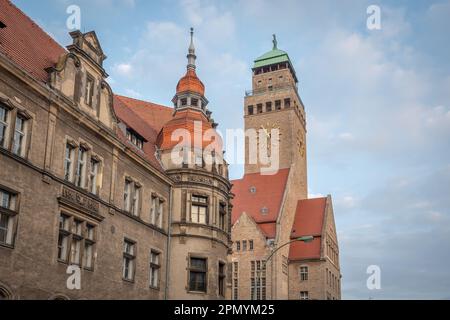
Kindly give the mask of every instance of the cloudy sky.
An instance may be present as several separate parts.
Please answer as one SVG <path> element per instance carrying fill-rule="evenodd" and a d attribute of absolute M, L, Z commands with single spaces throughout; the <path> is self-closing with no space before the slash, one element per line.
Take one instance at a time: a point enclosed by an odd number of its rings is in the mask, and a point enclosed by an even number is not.
<path fill-rule="evenodd" d="M 63 45 L 69 45 L 66 8 L 73 3 L 81 7 L 81 31 L 96 30 L 108 58 L 105 63 L 113 89 L 117 93 L 168 105 L 175 92 L 176 83 L 185 71 L 189 26 L 195 27 L 198 73 L 205 84 L 211 110 L 221 129 L 242 127 L 243 91 L 251 87 L 251 64 L 256 57 L 271 49 L 271 34 L 277 33 L 279 48 L 288 52 L 299 77 L 299 91 L 307 110 L 308 128 L 308 179 L 311 196 L 332 194 L 340 244 L 343 299 L 406 299 L 419 298 L 450 299 L 450 101 L 450 43 L 448 39 L 450 28 L 450 1 L 296 1 L 276 1 L 250 0 L 234 1 L 170 0 L 160 1 L 126 0 L 49 0 L 43 1 L 15 0 L 14 2 Z M 381 30 L 367 30 L 367 7 L 373 3 L 381 8 Z M 371 264 L 381 267 L 381 290 L 368 290 L 366 270 Z M 239 178 L 243 171 L 241 165 L 233 165 L 232 178 Z"/>

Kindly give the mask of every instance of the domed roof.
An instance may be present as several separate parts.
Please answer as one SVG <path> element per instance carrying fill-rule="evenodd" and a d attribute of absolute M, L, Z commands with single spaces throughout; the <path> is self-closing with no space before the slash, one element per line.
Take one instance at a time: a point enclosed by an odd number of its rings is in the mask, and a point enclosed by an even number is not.
<path fill-rule="evenodd" d="M 220 136 L 214 129 L 211 123 L 203 113 L 189 109 L 185 109 L 177 112 L 173 118 L 164 125 L 157 138 L 156 143 L 159 149 L 164 150 L 171 149 L 183 142 L 190 146 L 195 146 L 196 143 L 200 142 L 203 149 L 211 144 L 217 152 L 222 151 L 223 142 Z M 197 142 L 195 136 L 199 134 L 201 136 Z"/>
<path fill-rule="evenodd" d="M 188 68 L 186 73 L 179 81 L 177 85 L 176 90 L 177 94 L 184 92 L 192 92 L 200 94 L 202 96 L 204 96 L 205 88 L 204 84 L 202 82 L 197 76 L 194 68 Z"/>

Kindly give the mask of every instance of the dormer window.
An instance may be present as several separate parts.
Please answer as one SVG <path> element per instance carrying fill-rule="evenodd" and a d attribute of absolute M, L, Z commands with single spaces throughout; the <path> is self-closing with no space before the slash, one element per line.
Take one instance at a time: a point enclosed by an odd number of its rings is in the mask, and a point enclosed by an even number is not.
<path fill-rule="evenodd" d="M 92 76 L 88 74 L 87 77 L 86 81 L 85 94 L 85 102 L 88 106 L 92 107 L 93 100 L 94 82 L 95 81 L 93 77 Z"/>
<path fill-rule="evenodd" d="M 131 128 L 127 128 L 126 132 L 126 136 L 127 138 L 130 142 L 141 150 L 143 149 L 143 144 L 144 146 L 145 139 L 132 129 Z"/>

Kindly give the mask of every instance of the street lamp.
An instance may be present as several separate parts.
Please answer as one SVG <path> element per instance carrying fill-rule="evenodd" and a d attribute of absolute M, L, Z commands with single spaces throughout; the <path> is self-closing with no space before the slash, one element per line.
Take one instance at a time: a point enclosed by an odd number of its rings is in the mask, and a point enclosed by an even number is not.
<path fill-rule="evenodd" d="M 271 259 L 274 254 L 275 253 L 282 248 L 287 245 L 294 242 L 301 241 L 307 243 L 312 242 L 314 238 L 314 236 L 310 235 L 308 236 L 304 236 L 296 238 L 280 246 L 273 251 L 266 260 L 266 264 Z"/>

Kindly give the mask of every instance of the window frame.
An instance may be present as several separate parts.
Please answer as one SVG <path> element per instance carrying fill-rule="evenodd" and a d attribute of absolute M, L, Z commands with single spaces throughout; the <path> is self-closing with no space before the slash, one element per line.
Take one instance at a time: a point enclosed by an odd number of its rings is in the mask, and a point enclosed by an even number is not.
<path fill-rule="evenodd" d="M 77 265 L 81 268 L 90 271 L 94 271 L 95 264 L 96 248 L 97 225 L 76 215 L 73 215 L 64 210 L 59 213 L 58 228 L 57 251 L 57 261 L 64 264 Z M 66 240 L 65 249 L 65 255 L 61 258 L 60 251 L 61 245 L 60 245 L 62 239 Z M 91 246 L 90 259 L 90 265 L 86 265 L 86 247 Z M 74 261 L 74 244 L 77 244 L 78 256 L 77 261 Z M 61 226 L 61 218 L 65 216 L 65 225 Z M 91 236 L 87 230 L 90 225 L 92 232 Z"/>
<path fill-rule="evenodd" d="M 310 300 L 309 297 L 309 291 L 300 291 L 300 300 Z"/>
<path fill-rule="evenodd" d="M 207 294 L 208 290 L 208 258 L 203 256 L 195 255 L 189 255 L 188 268 L 188 292 Z M 192 288 L 191 275 L 193 273 L 198 273 L 203 274 L 204 278 L 204 291 L 202 290 L 196 290 L 197 288 Z M 193 259 L 202 260 L 204 260 L 205 264 L 205 268 L 203 269 L 197 268 L 193 266 L 192 265 L 192 261 Z"/>
<path fill-rule="evenodd" d="M 190 221 L 193 223 L 199 224 L 208 225 L 209 221 L 208 217 L 209 213 L 209 197 L 205 195 L 196 194 L 192 194 L 191 196 Z M 204 222 L 201 222 L 200 216 L 201 216 L 200 212 L 202 207 L 204 210 Z M 196 208 L 198 212 L 194 214 L 198 216 L 195 222 L 193 218 L 194 216 L 193 209 Z M 200 201 L 200 199 L 204 199 L 206 201 Z"/>
<path fill-rule="evenodd" d="M 150 252 L 149 273 L 149 286 L 150 288 L 160 290 L 161 270 L 161 259 L 162 255 L 161 251 L 156 250 L 151 248 Z M 157 281 L 156 285 L 153 285 L 153 271 L 155 271 L 157 275 Z M 156 256 L 158 260 L 156 264 L 153 259 L 153 255 L 154 256 Z"/>
<path fill-rule="evenodd" d="M 225 297 L 226 285 L 225 287 L 226 275 L 226 263 L 219 261 L 218 264 L 218 290 L 219 296 L 224 297 Z"/>
<path fill-rule="evenodd" d="M 8 188 L 4 187 L 0 185 L 0 193 L 2 196 L 0 200 L 0 221 L 6 221 L 3 227 L 0 227 L 3 231 L 4 235 L 4 240 L 0 241 L 0 246 L 10 248 L 14 248 L 16 235 L 17 223 L 19 211 L 19 202 L 20 194 Z M 8 201 L 7 206 L 3 206 L 4 196 L 5 194 L 9 197 Z"/>
<path fill-rule="evenodd" d="M 91 75 L 88 73 L 86 76 L 85 93 L 84 91 L 85 99 L 85 104 L 90 107 L 93 108 L 93 102 L 95 83 L 95 78 Z"/>
<path fill-rule="evenodd" d="M 85 146 L 81 145 L 79 146 L 78 147 L 78 155 L 76 160 L 76 164 L 75 179 L 74 183 L 77 187 L 82 188 L 84 189 L 86 185 L 86 179 L 87 161 L 89 149 Z M 79 157 L 82 156 L 82 158 Z"/>
<path fill-rule="evenodd" d="M 72 183 L 74 180 L 74 175 L 75 153 L 76 148 L 77 150 L 77 145 L 70 141 L 66 141 L 66 144 L 64 152 L 64 180 L 65 180 Z M 67 153 L 69 149 L 69 156 Z"/>
<path fill-rule="evenodd" d="M 305 265 L 299 267 L 299 273 L 300 281 L 308 281 L 309 277 L 309 267 Z M 306 268 L 306 272 L 305 270 Z"/>
<path fill-rule="evenodd" d="M 137 245 L 136 241 L 134 241 L 128 238 L 124 238 L 123 244 L 123 248 L 122 271 L 122 280 L 129 282 L 134 282 L 135 280 L 136 271 L 137 249 Z M 129 271 L 129 264 L 127 268 L 126 266 L 126 261 L 132 262 L 131 263 L 132 269 L 131 271 L 132 273 L 130 278 L 126 278 L 125 275 L 125 271 L 126 267 Z M 125 250 L 125 245 L 127 244 L 133 249 L 131 254 Z"/>
<path fill-rule="evenodd" d="M 3 129 L 3 133 L 0 132 L 1 136 L 0 143 L 0 148 L 7 149 L 9 148 L 9 137 L 10 133 L 9 131 L 11 126 L 12 110 L 10 107 L 5 104 L 0 102 L 0 108 L 4 110 L 4 119 L 0 119 L 0 125 Z"/>

